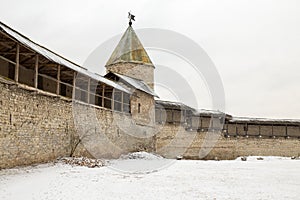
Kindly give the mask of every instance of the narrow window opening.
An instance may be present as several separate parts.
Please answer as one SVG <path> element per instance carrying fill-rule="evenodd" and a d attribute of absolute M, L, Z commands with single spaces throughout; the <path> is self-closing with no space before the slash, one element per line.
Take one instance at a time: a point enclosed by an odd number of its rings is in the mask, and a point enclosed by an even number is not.
<path fill-rule="evenodd" d="M 138 113 L 140 113 L 141 108 L 141 104 L 139 102 L 138 104 Z"/>

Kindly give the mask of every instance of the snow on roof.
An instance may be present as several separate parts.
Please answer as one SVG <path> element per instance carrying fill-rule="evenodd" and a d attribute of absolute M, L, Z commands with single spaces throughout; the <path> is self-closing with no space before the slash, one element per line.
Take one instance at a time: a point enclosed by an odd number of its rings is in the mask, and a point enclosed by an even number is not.
<path fill-rule="evenodd" d="M 195 116 L 201 115 L 202 116 L 209 116 L 216 115 L 220 116 L 225 115 L 230 116 L 220 111 L 213 110 L 199 109 L 198 110 L 184 104 L 180 102 L 165 101 L 161 100 L 156 100 L 156 104 L 158 105 L 162 105 L 164 107 L 172 109 L 182 109 L 191 110 Z"/>
<path fill-rule="evenodd" d="M 32 41 L 28 38 L 14 30 L 8 26 L 0 22 L 0 30 L 3 31 L 27 47 L 38 53 L 42 55 L 48 59 L 56 63 L 67 67 L 73 70 L 90 77 L 96 80 L 104 83 L 127 93 L 132 93 L 123 87 L 101 76 L 96 74 L 89 71 L 85 68 L 70 61 L 63 57 L 44 47 Z"/>
<path fill-rule="evenodd" d="M 292 119 L 278 119 L 262 118 L 258 118 L 242 117 L 234 117 L 229 121 L 234 122 L 238 122 L 259 123 L 265 123 L 282 124 L 300 124 L 300 120 Z"/>
<path fill-rule="evenodd" d="M 157 105 L 161 105 L 164 107 L 172 109 L 182 109 L 191 110 L 193 113 L 193 115 L 198 116 L 198 115 L 203 116 L 225 116 L 229 121 L 230 122 L 252 123 L 269 124 L 291 124 L 300 125 L 300 120 L 294 119 L 276 119 L 260 118 L 240 117 L 234 117 L 230 115 L 223 112 L 217 110 L 213 110 L 199 109 L 197 110 L 186 105 L 180 102 L 165 101 L 161 100 L 157 100 L 155 101 Z"/>
<path fill-rule="evenodd" d="M 227 114 L 217 110 L 212 110 L 201 109 L 197 110 L 196 114 L 205 115 L 227 115 Z"/>
<path fill-rule="evenodd" d="M 155 93 L 144 81 L 130 77 L 116 73 L 110 72 L 111 73 L 117 76 L 126 82 L 131 85 L 135 88 L 144 92 L 153 96 L 158 97 L 157 93 L 156 95 Z"/>
<path fill-rule="evenodd" d="M 160 105 L 167 108 L 176 109 L 184 109 L 188 110 L 195 111 L 195 109 L 184 104 L 180 102 L 165 101 L 163 100 L 155 100 L 156 105 Z"/>

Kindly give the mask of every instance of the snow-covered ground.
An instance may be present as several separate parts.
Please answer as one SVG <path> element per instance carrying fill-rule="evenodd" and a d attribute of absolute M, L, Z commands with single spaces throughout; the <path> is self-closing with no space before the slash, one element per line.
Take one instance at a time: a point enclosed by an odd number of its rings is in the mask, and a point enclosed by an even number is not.
<path fill-rule="evenodd" d="M 242 161 L 239 159 L 232 161 L 194 161 L 190 160 L 168 161 L 168 165 L 159 170 L 152 170 L 154 173 L 131 173 L 119 172 L 122 167 L 131 165 L 136 166 L 145 165 L 145 162 L 153 166 L 150 162 L 156 162 L 164 159 L 153 157 L 145 157 L 124 157 L 118 160 L 110 161 L 110 165 L 106 167 L 96 168 L 91 168 L 76 166 L 72 166 L 61 163 L 40 165 L 33 167 L 18 168 L 0 171 L 0 200 L 10 199 L 14 200 L 23 199 L 34 199 L 38 200 L 43 199 L 106 199 L 211 199 L 300 199 L 300 160 L 291 160 L 290 158 L 268 157 L 264 157 L 264 160 L 258 160 L 254 157 L 248 158 L 248 161 Z"/>

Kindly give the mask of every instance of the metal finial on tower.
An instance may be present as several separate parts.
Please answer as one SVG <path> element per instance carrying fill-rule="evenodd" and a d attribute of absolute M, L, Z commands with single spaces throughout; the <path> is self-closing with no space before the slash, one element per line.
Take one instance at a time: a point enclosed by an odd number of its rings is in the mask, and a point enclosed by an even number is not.
<path fill-rule="evenodd" d="M 135 15 L 131 14 L 131 12 L 128 12 L 129 24 L 130 27 L 132 24 L 132 20 L 135 21 L 134 17 L 135 19 Z"/>

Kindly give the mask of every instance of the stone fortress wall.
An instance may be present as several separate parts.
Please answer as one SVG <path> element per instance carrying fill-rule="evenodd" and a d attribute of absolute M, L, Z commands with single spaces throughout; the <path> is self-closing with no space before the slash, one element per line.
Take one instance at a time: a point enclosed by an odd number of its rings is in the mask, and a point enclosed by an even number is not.
<path fill-rule="evenodd" d="M 58 157 L 74 155 L 107 158 L 117 158 L 122 154 L 134 151 L 153 151 L 154 145 L 153 137 L 148 136 L 152 134 L 154 127 L 154 121 L 149 114 L 144 113 L 147 108 L 153 108 L 154 98 L 137 90 L 133 93 L 124 87 L 99 75 L 95 74 L 80 66 L 56 54 L 50 50 L 37 44 L 4 24 L 0 22 L 0 133 L 0 168 L 5 168 L 49 161 Z"/>
<path fill-rule="evenodd" d="M 74 145 L 73 141 L 80 137 L 84 142 L 80 143 L 73 155 L 106 158 L 118 158 L 121 154 L 136 151 L 153 151 L 154 146 L 153 139 L 148 137 L 144 138 L 132 136 L 125 133 L 126 127 L 122 129 L 118 123 L 126 124 L 126 118 L 128 126 L 132 123 L 128 114 L 110 110 L 105 108 L 98 108 L 81 103 L 73 104 L 72 99 L 55 96 L 43 91 L 33 90 L 25 86 L 0 78 L 0 103 L 1 107 L 0 112 L 0 168 L 8 168 L 16 166 L 47 162 L 63 156 L 70 156 L 72 149 Z M 135 125 L 144 132 L 151 130 L 153 128 Z M 98 123 L 94 123 L 92 119 L 96 119 Z M 92 143 L 97 140 L 97 145 Z"/>
<path fill-rule="evenodd" d="M 214 112 L 198 112 L 183 104 L 179 106 L 172 102 L 155 101 L 153 95 L 135 88 L 131 91 L 127 88 L 103 77 L 92 73 L 43 47 L 39 46 L 0 22 L 0 169 L 51 161 L 59 157 L 72 155 L 105 158 L 116 158 L 125 153 L 136 151 L 156 152 L 168 158 L 173 158 L 180 156 L 190 159 L 233 159 L 239 156 L 257 155 L 276 156 L 300 156 L 300 122 L 295 120 L 263 120 L 235 118 L 225 114 Z M 154 66 L 133 65 L 126 63 L 121 63 L 118 67 L 114 64 L 109 67 L 109 71 L 124 73 L 137 79 L 145 79 L 144 81 L 152 83 L 154 70 Z M 142 56 L 136 56 L 150 62 L 142 48 Z M 132 33 L 133 29 L 129 27 L 128 32 Z"/>
<path fill-rule="evenodd" d="M 74 121 L 72 107 L 72 100 L 57 96 L 52 96 L 47 92 L 30 90 L 23 85 L 18 85 L 11 81 L 1 79 L 0 88 L 0 103 L 1 107 L 0 114 L 0 168 L 7 168 L 22 165 L 27 165 L 35 163 L 46 162 L 62 156 L 69 156 L 72 149 L 72 139 L 77 136 L 79 127 L 74 126 Z M 119 125 L 113 122 L 115 120 L 124 122 L 126 114 L 103 108 L 101 109 L 87 106 L 83 104 L 79 104 L 80 108 L 79 110 L 84 116 L 78 118 L 87 121 L 92 117 L 87 114 L 96 111 L 97 120 L 101 123 L 100 127 L 91 128 L 97 136 L 104 132 L 106 140 L 100 144 L 106 144 L 107 141 L 122 149 L 113 153 L 109 145 L 100 145 L 101 149 L 88 149 L 101 157 L 117 157 L 122 153 L 143 150 L 159 153 L 167 157 L 174 158 L 180 154 L 189 159 L 199 159 L 199 152 L 203 144 L 206 134 L 214 134 L 212 130 L 208 130 L 212 119 L 208 117 L 202 117 L 202 127 L 194 127 L 191 129 L 182 116 L 182 112 L 174 110 L 167 110 L 168 116 L 164 124 L 160 124 L 158 116 L 156 118 L 158 132 L 154 138 L 150 137 L 143 139 L 129 135 L 120 129 Z M 228 127 L 228 134 L 231 137 L 226 137 L 226 131 L 223 130 L 215 146 L 206 146 L 206 148 L 213 148 L 211 152 L 203 159 L 213 159 L 216 157 L 220 159 L 233 159 L 238 156 L 257 155 L 290 156 L 298 156 L 300 153 L 299 126 L 291 125 L 281 125 L 273 126 L 274 137 L 269 134 L 272 132 L 272 126 L 261 126 L 261 137 L 258 136 L 259 125 L 254 125 L 253 132 L 248 132 L 249 137 L 245 136 L 244 128 L 242 124 L 231 123 L 227 122 L 223 127 Z M 84 147 L 80 146 L 74 154 L 80 156 L 93 156 Z M 236 130 L 243 130 L 237 134 L 236 136 Z M 289 138 L 286 137 L 286 129 L 288 132 Z M 99 144 L 94 148 L 99 148 Z M 89 125 L 84 122 L 83 125 Z"/>
<path fill-rule="evenodd" d="M 156 124 L 160 130 L 156 136 L 156 151 L 165 156 L 171 158 L 175 158 L 180 155 L 188 159 L 234 159 L 240 156 L 300 156 L 300 122 L 293 120 L 276 120 L 248 119 L 233 119 L 229 116 L 209 113 L 187 114 L 185 108 L 181 109 L 175 106 L 167 108 L 162 106 L 166 102 L 160 102 L 156 109 Z M 207 151 L 209 152 L 207 155 L 203 153 Z M 215 123 L 220 121 L 224 123 L 217 123 Z"/>

